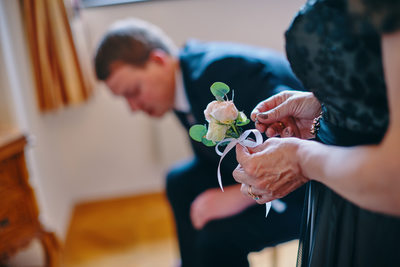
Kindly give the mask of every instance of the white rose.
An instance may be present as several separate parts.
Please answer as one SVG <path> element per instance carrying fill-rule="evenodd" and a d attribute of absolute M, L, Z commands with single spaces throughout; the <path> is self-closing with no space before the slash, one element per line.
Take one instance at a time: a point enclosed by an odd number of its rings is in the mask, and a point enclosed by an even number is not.
<path fill-rule="evenodd" d="M 233 122 L 237 118 L 238 114 L 238 111 L 233 102 L 234 101 L 213 101 L 208 104 L 206 109 L 204 112 L 205 117 L 208 122 L 212 122 L 214 120 L 218 121 L 225 124 L 229 124 Z"/>
<path fill-rule="evenodd" d="M 230 127 L 229 125 L 222 125 L 216 122 L 211 122 L 209 125 L 208 130 L 206 135 L 206 139 L 216 142 L 223 140 L 227 131 Z"/>

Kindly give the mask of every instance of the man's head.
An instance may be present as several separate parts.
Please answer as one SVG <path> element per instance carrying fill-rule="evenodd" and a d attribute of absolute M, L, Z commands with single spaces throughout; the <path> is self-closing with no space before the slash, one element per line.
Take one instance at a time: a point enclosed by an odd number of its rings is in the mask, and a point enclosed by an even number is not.
<path fill-rule="evenodd" d="M 159 117 L 172 108 L 174 103 L 175 89 L 175 71 L 178 63 L 176 57 L 176 48 L 168 37 L 158 28 L 146 22 L 134 19 L 130 19 L 115 23 L 108 31 L 100 42 L 95 55 L 95 67 L 97 78 L 104 81 L 110 89 L 115 95 L 125 97 L 132 111 L 141 110 L 152 116 Z"/>

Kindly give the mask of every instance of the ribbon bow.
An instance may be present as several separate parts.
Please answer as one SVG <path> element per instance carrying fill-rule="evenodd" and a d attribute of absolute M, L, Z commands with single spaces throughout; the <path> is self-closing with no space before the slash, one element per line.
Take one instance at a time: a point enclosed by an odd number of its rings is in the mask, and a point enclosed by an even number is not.
<path fill-rule="evenodd" d="M 255 147 L 263 143 L 263 139 L 261 133 L 255 129 L 250 129 L 252 130 L 247 130 L 241 134 L 239 138 L 226 138 L 224 139 L 216 145 L 215 150 L 218 155 L 221 156 L 218 166 L 217 174 L 219 185 L 222 191 L 224 191 L 222 183 L 222 180 L 220 172 L 220 166 L 223 159 L 231 149 L 237 145 L 235 144 L 240 144 L 247 147 Z M 279 213 L 283 212 L 286 208 L 286 204 L 279 200 L 274 200 L 274 201 L 266 203 L 266 218 L 268 214 L 272 204 L 275 211 L 279 212 Z M 228 143 L 226 147 L 222 153 L 219 149 L 219 146 L 222 144 Z M 246 138 L 252 133 L 255 135 L 256 139 L 255 141 Z"/>

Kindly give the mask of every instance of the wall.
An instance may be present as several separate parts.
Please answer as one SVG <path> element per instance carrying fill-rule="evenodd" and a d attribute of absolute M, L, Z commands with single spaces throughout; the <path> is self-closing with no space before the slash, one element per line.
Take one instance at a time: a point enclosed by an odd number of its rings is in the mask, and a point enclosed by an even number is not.
<path fill-rule="evenodd" d="M 37 191 L 44 222 L 58 232 L 60 236 L 64 236 L 71 208 L 78 201 L 161 190 L 164 183 L 163 173 L 171 163 L 190 156 L 185 134 L 171 114 L 159 121 L 147 118 L 141 114 L 130 114 L 126 104 L 111 96 L 103 86 L 99 84 L 94 96 L 87 104 L 44 115 L 37 110 L 28 56 L 21 25 L 21 17 L 18 12 L 17 1 L 0 0 L 6 25 L 8 40 L 1 39 L 3 55 L 8 55 L 4 62 L 10 82 L 0 84 L 9 91 L 14 104 L 6 109 L 10 114 L 6 116 L 16 123 L 19 127 L 35 137 L 35 144 L 28 149 L 28 162 L 33 184 Z M 283 33 L 295 11 L 299 8 L 304 0 L 168 0 L 86 9 L 81 12 L 91 55 L 96 43 L 109 24 L 118 19 L 134 16 L 159 24 L 180 46 L 189 36 L 205 40 L 219 40 L 243 42 L 272 48 L 283 51 Z"/>
<path fill-rule="evenodd" d="M 10 90 L 8 90 L 9 86 L 9 81 L 7 76 L 6 71 L 0 71 L 0 130 L 9 126 L 12 126 L 16 124 L 16 119 L 14 115 L 14 108 Z M 2 16 L 2 10 L 0 10 L 0 40 L 3 40 L 8 37 L 8 33 L 5 27 L 4 16 Z M 2 53 L 4 44 L 0 41 L 0 70 L 6 70 L 5 58 Z"/>

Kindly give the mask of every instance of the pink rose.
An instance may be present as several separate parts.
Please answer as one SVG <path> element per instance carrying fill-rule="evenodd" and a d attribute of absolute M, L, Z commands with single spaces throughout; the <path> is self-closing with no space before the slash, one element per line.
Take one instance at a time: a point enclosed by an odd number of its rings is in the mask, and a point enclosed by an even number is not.
<path fill-rule="evenodd" d="M 238 111 L 233 102 L 234 101 L 213 101 L 208 104 L 206 109 L 204 112 L 205 117 L 208 122 L 217 121 L 224 124 L 230 124 L 236 119 L 238 115 Z"/>
<path fill-rule="evenodd" d="M 225 135 L 227 131 L 230 127 L 229 125 L 223 125 L 218 123 L 218 122 L 215 121 L 210 123 L 209 124 L 208 130 L 206 135 L 206 139 L 216 142 L 222 141 L 225 137 Z"/>

